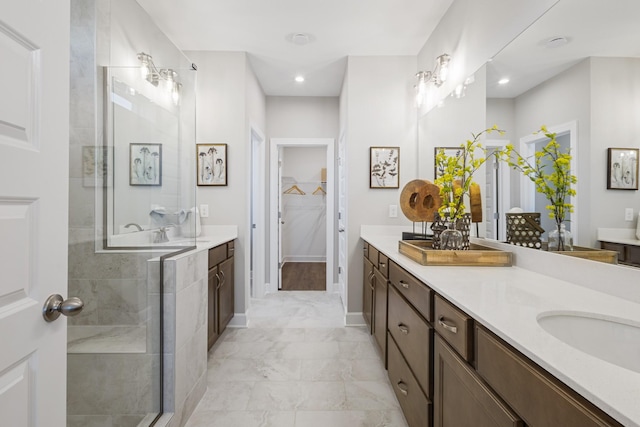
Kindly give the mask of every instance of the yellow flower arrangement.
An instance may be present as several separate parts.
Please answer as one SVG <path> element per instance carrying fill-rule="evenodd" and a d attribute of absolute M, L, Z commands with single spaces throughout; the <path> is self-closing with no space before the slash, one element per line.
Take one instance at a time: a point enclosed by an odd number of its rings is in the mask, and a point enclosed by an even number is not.
<path fill-rule="evenodd" d="M 471 186 L 474 182 L 472 176 L 486 161 L 487 155 L 486 151 L 479 142 L 480 136 L 496 131 L 503 135 L 504 131 L 495 125 L 476 134 L 471 134 L 473 138 L 461 144 L 455 155 L 447 155 L 444 149 L 437 150 L 435 158 L 436 169 L 439 175 L 435 178 L 434 183 L 440 187 L 440 195 L 443 202 L 438 211 L 440 217 L 452 221 L 463 218 L 466 210 L 464 198 L 469 195 Z M 476 150 L 481 150 L 483 154 L 480 158 L 475 157 Z"/>
<path fill-rule="evenodd" d="M 521 172 L 535 184 L 536 191 L 545 195 L 550 204 L 546 206 L 550 217 L 555 220 L 559 232 L 562 224 L 565 221 L 567 214 L 573 212 L 573 205 L 567 202 L 568 197 L 576 195 L 576 190 L 571 186 L 577 184 L 577 177 L 570 173 L 571 156 L 569 152 L 563 153 L 560 145 L 556 139 L 556 133 L 550 133 L 544 124 L 537 133 L 542 132 L 550 141 L 539 151 L 535 152 L 532 164 L 513 148 L 510 143 L 500 155 L 511 167 Z M 559 250 L 564 250 L 564 242 L 561 241 Z M 546 173 L 546 169 L 550 166 L 551 173 Z"/>

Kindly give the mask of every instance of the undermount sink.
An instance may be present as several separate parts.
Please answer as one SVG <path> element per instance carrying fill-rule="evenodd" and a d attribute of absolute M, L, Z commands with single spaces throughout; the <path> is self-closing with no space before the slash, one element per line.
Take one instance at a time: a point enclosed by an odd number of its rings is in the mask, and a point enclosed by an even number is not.
<path fill-rule="evenodd" d="M 536 320 L 544 330 L 565 343 L 585 353 L 618 366 L 640 373 L 640 323 L 620 318 L 592 313 L 563 311 L 541 313 Z"/>

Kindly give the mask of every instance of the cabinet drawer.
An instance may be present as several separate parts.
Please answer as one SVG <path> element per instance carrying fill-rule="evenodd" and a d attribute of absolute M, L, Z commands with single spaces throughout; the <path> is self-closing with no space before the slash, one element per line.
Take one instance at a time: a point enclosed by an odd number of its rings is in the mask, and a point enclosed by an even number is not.
<path fill-rule="evenodd" d="M 487 385 L 467 363 L 440 337 L 436 335 L 434 339 L 434 403 L 433 424 L 437 427 L 520 427 L 524 425 L 522 421 Z M 545 424 L 534 427 L 566 427 L 561 424 Z"/>
<path fill-rule="evenodd" d="M 626 247 L 626 251 L 625 262 L 636 265 L 640 265 L 640 246 L 628 245 Z"/>
<path fill-rule="evenodd" d="M 473 359 L 473 320 L 463 312 L 436 294 L 434 306 L 434 328 L 466 361 L 471 362 Z"/>
<path fill-rule="evenodd" d="M 223 244 L 210 249 L 209 250 L 209 269 L 225 260 L 227 257 L 227 244 Z"/>
<path fill-rule="evenodd" d="M 498 394 L 531 426 L 593 427 L 622 426 L 541 368 L 488 331 L 481 327 L 476 327 L 477 357 L 477 371 Z"/>
<path fill-rule="evenodd" d="M 369 245 L 368 254 L 368 259 L 372 262 L 375 267 L 378 267 L 379 257 L 379 252 L 376 248 L 371 245 Z"/>
<path fill-rule="evenodd" d="M 395 394 L 399 402 L 409 427 L 424 427 L 431 426 L 431 419 L 432 405 L 428 398 L 424 395 L 416 380 L 399 350 L 391 335 L 388 336 L 388 375 Z"/>
<path fill-rule="evenodd" d="M 227 258 L 234 256 L 235 247 L 234 242 L 235 241 L 231 241 L 227 243 Z"/>
<path fill-rule="evenodd" d="M 428 321 L 432 321 L 432 299 L 433 291 L 420 281 L 411 275 L 392 261 L 389 261 L 389 280 L 396 288 L 423 317 Z"/>
<path fill-rule="evenodd" d="M 391 287 L 389 291 L 388 329 L 415 376 L 419 384 L 427 396 L 432 396 L 430 385 L 431 350 L 433 331 L 429 325 L 403 298 L 395 288 Z"/>
<path fill-rule="evenodd" d="M 378 268 L 380 272 L 385 278 L 389 278 L 389 261 L 387 256 L 381 253 L 379 253 L 379 255 Z"/>
<path fill-rule="evenodd" d="M 620 262 L 624 262 L 626 261 L 625 252 L 625 246 L 621 244 L 608 242 L 601 242 L 601 249 L 616 251 L 618 252 L 618 261 Z"/>

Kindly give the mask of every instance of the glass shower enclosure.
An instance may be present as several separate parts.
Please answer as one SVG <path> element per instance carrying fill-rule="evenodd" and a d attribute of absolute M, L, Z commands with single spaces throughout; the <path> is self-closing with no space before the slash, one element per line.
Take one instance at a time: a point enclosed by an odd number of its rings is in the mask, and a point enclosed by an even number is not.
<path fill-rule="evenodd" d="M 93 104 L 72 99 L 69 261 L 69 294 L 80 297 L 86 303 L 83 313 L 68 320 L 68 373 L 67 402 L 68 426 L 132 427 L 153 425 L 165 410 L 164 403 L 173 386 L 164 374 L 171 360 L 165 360 L 165 330 L 172 330 L 163 320 L 163 312 L 172 311 L 170 298 L 166 300 L 162 280 L 162 259 L 195 246 L 195 221 L 190 221 L 190 215 L 195 215 L 195 69 L 172 69 L 170 82 L 166 75 L 152 78 L 141 72 L 141 67 L 105 67 L 97 78 L 98 83 Z M 94 105 L 95 115 L 82 114 L 87 105 Z M 85 124 L 72 121 L 82 115 L 88 119 Z"/>

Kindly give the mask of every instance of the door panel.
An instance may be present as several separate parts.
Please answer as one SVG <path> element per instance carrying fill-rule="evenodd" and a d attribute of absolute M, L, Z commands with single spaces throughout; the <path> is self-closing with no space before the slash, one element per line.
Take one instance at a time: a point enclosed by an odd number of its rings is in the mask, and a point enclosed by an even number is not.
<path fill-rule="evenodd" d="M 0 412 L 3 425 L 23 426 L 66 425 L 66 320 L 63 315 L 53 323 L 44 322 L 41 308 L 49 295 L 58 293 L 67 298 L 68 184 L 69 94 L 69 26 L 70 13 L 68 1 L 47 2 L 25 0 L 18 2 L 4 2 L 0 19 L 0 61 L 4 70 L 0 82 L 0 165 L 0 270 L 3 274 L 0 284 L 0 337 L 2 344 L 0 355 Z"/>

